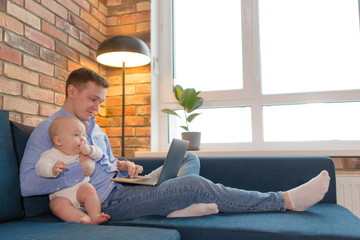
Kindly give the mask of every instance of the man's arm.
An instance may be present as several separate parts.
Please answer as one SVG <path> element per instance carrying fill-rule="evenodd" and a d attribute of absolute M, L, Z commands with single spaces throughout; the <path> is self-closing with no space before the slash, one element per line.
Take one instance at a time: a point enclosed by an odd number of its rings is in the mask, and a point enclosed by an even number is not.
<path fill-rule="evenodd" d="M 51 121 L 46 120 L 40 124 L 37 128 L 35 128 L 28 141 L 20 167 L 20 174 L 21 192 L 24 197 L 28 196 L 48 194 L 62 189 L 74 185 L 83 180 L 83 176 L 81 167 L 80 163 L 71 164 L 68 170 L 65 171 L 57 177 L 52 179 L 39 177 L 36 173 L 36 169 L 35 168 L 36 164 L 40 158 L 41 153 L 53 147 L 49 137 L 48 130 Z"/>

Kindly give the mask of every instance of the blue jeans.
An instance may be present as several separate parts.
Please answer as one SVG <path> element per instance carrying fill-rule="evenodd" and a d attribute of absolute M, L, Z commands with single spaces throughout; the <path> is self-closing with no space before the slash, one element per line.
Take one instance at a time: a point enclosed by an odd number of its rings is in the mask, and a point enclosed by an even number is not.
<path fill-rule="evenodd" d="M 106 200 L 103 202 L 102 207 L 103 212 L 109 214 L 112 220 L 133 219 L 141 216 L 152 215 L 158 215 L 165 216 L 174 211 L 185 208 L 194 203 L 217 203 L 220 212 L 229 213 L 254 212 L 275 211 L 285 211 L 285 202 L 282 192 L 276 192 L 262 193 L 255 191 L 248 191 L 226 187 L 220 184 L 215 184 L 209 180 L 198 175 L 200 167 L 199 159 L 195 154 L 189 153 L 185 157 L 183 166 L 179 173 L 179 177 L 168 180 L 156 187 L 148 186 L 126 186 L 120 189 L 114 189 Z"/>

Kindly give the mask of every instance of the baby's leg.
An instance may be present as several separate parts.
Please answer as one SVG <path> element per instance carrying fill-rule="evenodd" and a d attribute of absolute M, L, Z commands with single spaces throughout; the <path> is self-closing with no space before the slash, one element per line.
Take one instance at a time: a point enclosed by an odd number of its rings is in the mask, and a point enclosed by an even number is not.
<path fill-rule="evenodd" d="M 313 205 L 322 200 L 328 190 L 330 179 L 328 172 L 324 170 L 320 174 L 304 184 L 288 191 L 284 193 L 285 200 L 286 204 L 286 208 L 289 210 L 298 211 L 305 211 L 309 207 Z"/>
<path fill-rule="evenodd" d="M 90 221 L 90 219 L 88 215 L 87 215 L 79 209 L 75 207 L 74 206 L 68 198 L 62 197 L 54 197 L 50 202 L 50 208 L 53 213 L 58 217 L 64 221 L 69 222 Z"/>
<path fill-rule="evenodd" d="M 85 207 L 86 210 L 91 220 L 91 222 L 83 222 L 85 223 L 95 225 L 101 224 L 107 222 L 110 218 L 110 216 L 102 212 L 101 211 L 101 205 L 100 200 L 95 189 L 92 185 L 88 183 L 83 183 L 79 188 L 77 192 L 77 198 L 80 204 Z"/>
<path fill-rule="evenodd" d="M 209 215 L 213 214 L 217 214 L 219 211 L 217 205 L 218 204 L 212 203 L 207 204 L 203 203 L 196 203 L 198 204 L 193 204 L 186 208 L 179 210 L 173 212 L 168 215 L 167 214 L 167 218 L 186 217 L 195 217 Z"/>

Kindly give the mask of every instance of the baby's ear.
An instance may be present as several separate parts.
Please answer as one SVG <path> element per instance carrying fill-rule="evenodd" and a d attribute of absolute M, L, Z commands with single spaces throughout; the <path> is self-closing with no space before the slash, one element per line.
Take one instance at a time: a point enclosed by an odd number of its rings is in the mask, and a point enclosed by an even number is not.
<path fill-rule="evenodd" d="M 53 139 L 54 144 L 57 146 L 61 146 L 62 144 L 61 138 L 59 136 L 55 136 Z"/>

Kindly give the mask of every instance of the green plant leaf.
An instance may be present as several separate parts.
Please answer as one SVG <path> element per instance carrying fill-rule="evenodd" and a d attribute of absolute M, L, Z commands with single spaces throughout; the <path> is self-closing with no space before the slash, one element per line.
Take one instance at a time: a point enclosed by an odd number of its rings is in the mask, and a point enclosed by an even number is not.
<path fill-rule="evenodd" d="M 189 122 L 192 122 L 195 118 L 201 114 L 202 113 L 194 113 L 190 115 L 189 115 L 186 120 Z"/>
<path fill-rule="evenodd" d="M 176 99 L 179 101 L 179 99 L 180 99 L 183 92 L 183 88 L 179 85 L 176 85 L 174 89 L 174 94 Z"/>
<path fill-rule="evenodd" d="M 197 97 L 196 100 L 191 108 L 189 112 L 191 112 L 197 109 L 202 106 L 203 102 L 204 102 L 203 98 L 199 97 Z"/>
<path fill-rule="evenodd" d="M 198 94 L 195 90 L 194 88 L 189 88 L 184 90 L 179 100 L 179 104 L 184 107 L 185 110 L 189 113 L 195 110 L 194 106 L 197 100 L 197 96 Z"/>
<path fill-rule="evenodd" d="M 160 110 L 164 113 L 177 116 L 177 117 L 181 118 L 176 112 L 171 109 L 165 108 L 167 109 L 164 109 Z"/>
<path fill-rule="evenodd" d="M 179 126 L 182 128 L 186 131 L 189 131 L 188 127 L 184 126 Z"/>

